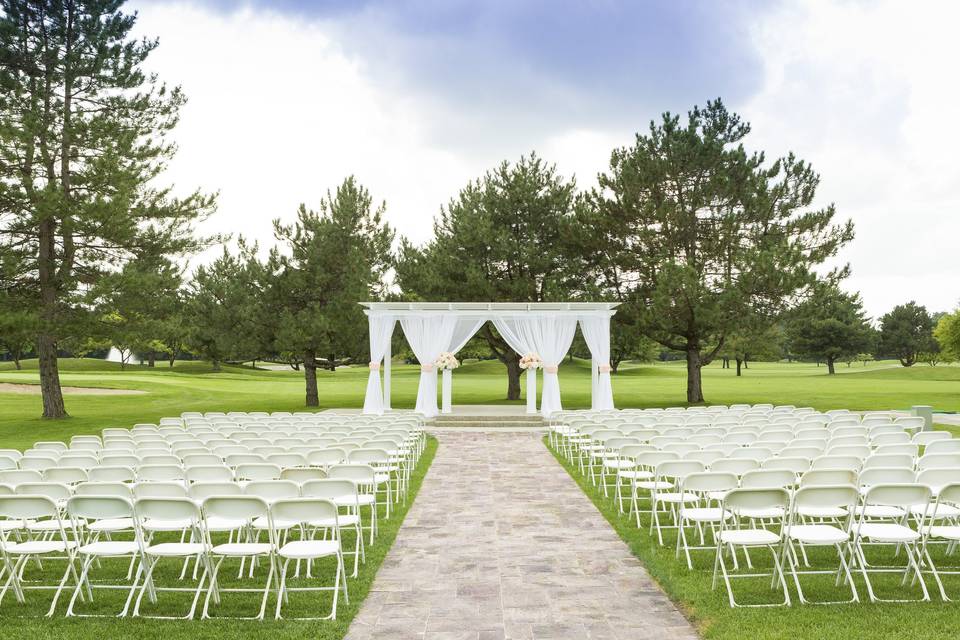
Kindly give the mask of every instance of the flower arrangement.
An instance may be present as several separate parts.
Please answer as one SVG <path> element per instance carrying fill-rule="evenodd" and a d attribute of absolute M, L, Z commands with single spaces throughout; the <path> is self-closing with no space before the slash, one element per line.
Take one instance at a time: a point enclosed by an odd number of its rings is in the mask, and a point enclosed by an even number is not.
<path fill-rule="evenodd" d="M 437 370 L 450 370 L 458 368 L 460 364 L 453 354 L 449 352 L 443 352 L 436 359 L 433 364 Z"/>
<path fill-rule="evenodd" d="M 522 356 L 519 362 L 520 368 L 525 370 L 530 369 L 537 369 L 543 367 L 543 362 L 539 355 L 531 352 Z"/>

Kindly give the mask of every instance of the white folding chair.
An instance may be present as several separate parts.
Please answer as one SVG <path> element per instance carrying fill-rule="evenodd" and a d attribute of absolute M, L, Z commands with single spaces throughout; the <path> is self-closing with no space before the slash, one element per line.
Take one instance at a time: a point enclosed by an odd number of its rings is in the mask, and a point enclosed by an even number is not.
<path fill-rule="evenodd" d="M 333 533 L 328 540 L 304 539 L 289 541 L 282 545 L 276 553 L 282 562 L 280 573 L 280 584 L 276 609 L 276 618 L 280 620 L 283 603 L 288 602 L 288 593 L 302 591 L 333 591 L 332 612 L 327 616 L 320 618 L 291 618 L 295 619 L 336 619 L 338 599 L 341 589 L 345 602 L 349 603 L 346 575 L 342 554 L 338 508 L 332 501 L 318 498 L 295 498 L 278 500 L 271 505 L 272 518 L 277 521 L 292 522 L 308 526 L 318 522 L 324 523 L 324 528 Z M 291 560 L 312 562 L 327 557 L 333 557 L 337 560 L 333 587 L 314 586 L 298 587 L 287 586 L 287 570 Z"/>
<path fill-rule="evenodd" d="M 930 545 L 944 545 L 947 556 L 955 555 L 957 549 L 960 544 L 960 516 L 952 515 L 930 522 L 924 530 L 924 539 L 922 547 L 926 568 L 932 574 L 939 589 L 942 599 L 946 602 L 954 602 L 948 595 L 941 576 L 946 575 L 960 575 L 960 566 L 946 566 L 936 567 L 930 552 Z M 960 482 L 955 482 L 940 488 L 933 508 L 934 513 L 955 512 L 960 511 Z"/>
<path fill-rule="evenodd" d="M 343 551 L 341 552 L 354 557 L 354 563 L 352 577 L 357 577 L 360 562 L 365 562 L 365 546 L 357 487 L 354 481 L 347 479 L 322 479 L 305 482 L 301 487 L 302 496 L 306 498 L 320 498 L 332 501 L 338 508 L 346 511 L 338 513 L 336 524 L 341 532 L 346 528 L 353 528 L 355 536 L 353 552 Z M 315 529 L 329 529 L 333 521 L 328 520 L 311 520 L 308 525 Z M 343 538 L 341 534 L 341 546 Z"/>
<path fill-rule="evenodd" d="M 789 494 L 785 488 L 766 489 L 735 489 L 727 493 L 720 507 L 734 516 L 732 524 L 725 520 L 721 521 L 714 567 L 712 587 L 716 588 L 718 577 L 723 577 L 731 607 L 761 607 L 790 605 L 790 597 L 783 571 L 785 517 L 781 516 L 778 527 L 766 528 L 749 527 L 741 528 L 739 513 L 744 510 L 752 512 L 778 512 L 785 515 L 789 502 Z M 783 601 L 778 603 L 742 604 L 736 602 L 732 585 L 734 579 L 771 577 L 771 589 L 779 587 L 783 592 Z M 763 548 L 770 551 L 773 565 L 769 573 L 731 573 L 727 568 L 724 552 L 729 550 L 733 563 L 733 570 L 738 570 L 736 554 L 738 548 L 745 550 Z M 752 567 L 748 557 L 748 567 Z"/>
<path fill-rule="evenodd" d="M 836 604 L 844 602 L 858 602 L 859 598 L 847 558 L 852 555 L 850 527 L 852 523 L 852 510 L 859 500 L 859 492 L 854 485 L 820 485 L 801 487 L 794 495 L 790 517 L 790 523 L 786 531 L 786 559 L 801 603 L 810 604 L 803 592 L 800 575 L 836 575 L 835 585 L 839 586 L 841 579 L 851 589 L 851 599 L 843 601 L 819 602 L 814 604 Z M 833 547 L 837 552 L 839 565 L 837 569 L 802 569 L 795 545 L 799 545 L 806 559 L 806 547 Z M 803 513 L 836 512 L 847 514 L 841 523 L 835 524 L 824 522 L 808 523 Z"/>
<path fill-rule="evenodd" d="M 919 582 L 922 593 L 921 601 L 929 601 L 930 597 L 922 574 L 921 565 L 924 560 L 921 545 L 926 524 L 925 515 L 917 519 L 917 530 L 910 527 L 906 516 L 890 518 L 885 521 L 868 520 L 871 507 L 883 507 L 896 509 L 900 513 L 906 514 L 912 505 L 929 504 L 932 493 L 929 487 L 917 484 L 876 484 L 869 488 L 863 498 L 863 506 L 853 530 L 853 543 L 855 561 L 865 581 L 871 602 L 909 602 L 917 600 L 903 599 L 882 599 L 876 595 L 869 576 L 873 573 L 902 573 L 901 588 L 914 579 Z M 869 564 L 864 548 L 868 546 L 894 546 L 899 553 L 902 549 L 906 558 L 905 566 L 885 566 Z"/>
<path fill-rule="evenodd" d="M 717 528 L 721 520 L 729 519 L 731 515 L 718 506 L 720 501 L 714 498 L 718 495 L 725 495 L 730 491 L 737 488 L 739 481 L 735 474 L 727 472 L 700 472 L 687 475 L 683 480 L 680 487 L 680 493 L 690 493 L 699 497 L 696 502 L 680 504 L 678 523 L 679 531 L 675 555 L 678 559 L 682 547 L 688 568 L 693 569 L 692 561 L 690 552 L 694 550 L 716 550 L 716 540 Z M 699 547 L 688 544 L 686 531 L 686 527 L 695 527 L 700 540 Z M 712 544 L 707 545 L 705 530 L 710 530 Z"/>
<path fill-rule="evenodd" d="M 50 535 L 45 539 L 16 542 L 10 540 L 10 532 L 0 528 L 0 552 L 3 558 L 3 568 L 0 572 L 0 578 L 7 577 L 0 591 L 0 603 L 8 590 L 12 589 L 18 602 L 25 603 L 25 590 L 54 590 L 55 594 L 46 616 L 51 617 L 55 611 L 59 597 L 69 578 L 80 584 L 75 565 L 76 540 L 70 539 L 66 532 L 60 509 L 54 500 L 44 495 L 1 495 L 0 500 L 0 518 L 25 522 L 53 522 L 56 526 L 49 531 Z M 52 556 L 66 560 L 67 566 L 59 585 L 37 584 L 24 584 L 23 577 L 26 564 L 31 559 L 39 560 Z"/>
<path fill-rule="evenodd" d="M 276 537 L 268 504 L 263 499 L 253 496 L 242 495 L 238 496 L 212 496 L 203 501 L 203 516 L 205 521 L 214 518 L 245 520 L 249 522 L 262 517 L 267 519 L 268 542 L 243 541 L 214 544 L 207 531 L 208 554 L 212 563 L 210 582 L 204 602 L 201 619 L 211 619 L 210 608 L 211 602 L 220 605 L 223 593 L 263 593 L 260 608 L 257 616 L 236 619 L 263 620 L 269 595 L 275 588 L 279 592 L 279 582 L 276 569 Z M 224 560 L 231 558 L 253 561 L 259 559 L 266 559 L 269 566 L 265 587 L 261 589 L 246 587 L 222 587 L 217 579 Z"/>
<path fill-rule="evenodd" d="M 67 514 L 74 523 L 85 521 L 85 528 L 94 532 L 89 540 L 77 547 L 77 553 L 82 562 L 79 582 L 74 590 L 67 609 L 66 616 L 91 617 L 123 617 L 127 615 L 143 571 L 142 563 L 143 541 L 128 489 L 128 497 L 112 495 L 83 495 L 71 497 L 67 503 Z M 127 596 L 120 614 L 81 614 L 74 611 L 76 601 L 84 593 L 91 602 L 94 598 L 94 589 L 104 589 L 126 591 Z M 91 579 L 91 570 L 103 559 L 115 559 L 128 558 L 133 565 L 139 564 L 132 580 L 127 584 L 112 584 L 94 583 Z M 134 540 L 99 540 L 98 536 L 103 531 L 115 530 L 116 522 L 130 522 Z M 80 532 L 76 530 L 73 538 L 80 539 Z M 101 527 L 94 527 L 98 523 L 106 523 Z"/>

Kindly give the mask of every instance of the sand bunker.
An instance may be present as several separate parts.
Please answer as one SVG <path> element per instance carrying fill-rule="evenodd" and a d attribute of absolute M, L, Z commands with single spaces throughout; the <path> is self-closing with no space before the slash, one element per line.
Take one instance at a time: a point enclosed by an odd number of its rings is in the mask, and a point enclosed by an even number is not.
<path fill-rule="evenodd" d="M 138 390 L 97 388 L 63 386 L 62 390 L 64 394 L 81 395 L 103 395 L 107 396 L 120 395 L 142 395 L 148 392 Z M 7 393 L 40 395 L 41 389 L 40 384 L 0 383 L 0 393 Z"/>

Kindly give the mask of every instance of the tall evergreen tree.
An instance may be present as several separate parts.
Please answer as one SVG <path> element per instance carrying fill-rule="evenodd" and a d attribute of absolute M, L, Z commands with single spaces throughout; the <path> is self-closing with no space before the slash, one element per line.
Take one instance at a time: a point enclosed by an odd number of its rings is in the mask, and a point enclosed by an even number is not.
<path fill-rule="evenodd" d="M 880 319 L 879 355 L 896 357 L 904 367 L 910 367 L 918 361 L 918 354 L 925 352 L 932 352 L 936 343 L 933 335 L 934 323 L 933 319 L 925 307 L 911 301 L 903 305 L 898 305 Z"/>
<path fill-rule="evenodd" d="M 274 221 L 275 237 L 282 243 L 280 249 L 272 251 L 264 270 L 265 282 L 263 286 L 269 301 L 264 307 L 273 317 L 276 351 L 301 354 L 305 380 L 307 406 L 319 406 L 316 371 L 319 366 L 333 370 L 340 364 L 368 358 L 367 324 L 359 302 L 381 299 L 385 292 L 384 276 L 393 263 L 392 248 L 394 232 L 384 221 L 385 203 L 374 208 L 371 194 L 351 176 L 321 201 L 319 212 L 301 205 L 295 223 L 287 225 Z"/>
<path fill-rule="evenodd" d="M 876 334 L 865 315 L 859 296 L 841 291 L 834 283 L 821 283 L 814 287 L 812 294 L 792 311 L 786 328 L 791 352 L 800 356 L 825 361 L 830 375 L 835 373 L 835 363 L 845 358 L 854 359 L 862 352 L 870 352 L 876 347 Z"/>
<path fill-rule="evenodd" d="M 156 253 L 174 255 L 193 250 L 198 244 L 192 235 L 192 223 L 212 210 L 213 198 L 197 193 L 179 199 L 155 181 L 176 149 L 165 138 L 175 125 L 185 98 L 178 87 L 171 90 L 141 68 L 157 41 L 132 39 L 135 15 L 122 12 L 123 0 L 0 0 L 0 252 L 6 265 L 2 276 L 31 289 L 37 294 L 39 327 L 37 341 L 44 416 L 54 418 L 67 416 L 59 381 L 56 343 L 70 332 L 66 326 L 76 309 L 79 295 L 106 272 L 125 263 L 136 250 L 150 245 Z"/>
<path fill-rule="evenodd" d="M 397 272 L 398 282 L 406 298 L 446 301 L 536 302 L 569 300 L 582 290 L 584 271 L 576 250 L 575 183 L 560 176 L 554 167 L 532 153 L 515 164 L 504 162 L 482 178 L 468 184 L 440 213 L 434 224 L 435 239 L 419 248 L 403 242 Z M 520 399 L 520 379 L 519 356 L 512 351 L 491 325 L 486 324 L 480 334 L 508 371 L 508 399 Z"/>
<path fill-rule="evenodd" d="M 833 205 L 818 209 L 812 207 L 819 177 L 808 165 L 791 154 L 768 165 L 762 153 L 748 153 L 742 145 L 751 128 L 718 100 L 690 111 L 684 124 L 678 116 L 667 113 L 660 124 L 651 123 L 648 134 L 637 134 L 634 146 L 613 150 L 609 171 L 599 176 L 599 188 L 589 196 L 590 207 L 584 208 L 584 238 L 594 241 L 592 255 L 603 280 L 618 299 L 638 305 L 646 334 L 664 346 L 685 353 L 687 364 L 687 401 L 693 403 L 704 402 L 700 368 L 714 359 L 745 316 L 774 318 L 794 296 L 816 280 L 814 268 L 836 254 L 839 248 L 853 237 L 852 223 L 835 226 Z"/>

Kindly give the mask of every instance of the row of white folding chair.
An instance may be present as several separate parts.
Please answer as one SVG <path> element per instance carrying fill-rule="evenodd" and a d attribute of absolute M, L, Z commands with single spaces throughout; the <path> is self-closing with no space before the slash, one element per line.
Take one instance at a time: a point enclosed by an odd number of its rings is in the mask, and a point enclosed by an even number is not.
<path fill-rule="evenodd" d="M 66 614 L 71 616 L 78 597 L 96 586 L 87 579 L 98 558 L 130 558 L 133 563 L 143 563 L 129 586 L 109 585 L 104 588 L 130 588 L 121 616 L 128 615 L 142 572 L 144 578 L 132 614 L 137 617 L 144 594 L 155 601 L 157 591 L 184 591 L 182 587 L 158 587 L 154 582 L 154 569 L 161 558 L 195 559 L 205 570 L 198 583 L 187 618 L 193 617 L 201 593 L 208 584 L 202 618 L 210 618 L 210 603 L 219 604 L 221 593 L 251 590 L 223 588 L 216 577 L 224 558 L 265 559 L 271 567 L 257 619 L 263 619 L 269 593 L 277 591 L 276 617 L 280 618 L 289 591 L 303 590 L 314 591 L 319 587 L 291 589 L 286 586 L 287 565 L 291 559 L 315 560 L 335 556 L 337 564 L 333 586 L 325 588 L 334 592 L 331 618 L 335 618 L 339 592 L 348 593 L 341 545 L 341 521 L 346 519 L 340 514 L 336 500 L 328 497 L 272 496 L 268 499 L 255 495 L 210 495 L 199 503 L 187 497 L 145 496 L 132 499 L 117 495 L 83 495 L 69 497 L 62 507 L 43 494 L 0 496 L 0 516 L 6 516 L 13 522 L 54 522 L 44 543 L 31 542 L 4 544 L 5 560 L 17 558 L 3 591 L 12 585 L 19 601 L 24 602 L 24 588 L 48 588 L 56 591 L 47 616 L 55 611 L 60 595 L 71 575 L 76 582 Z M 27 561 L 32 558 L 39 560 L 53 553 L 67 557 L 68 567 L 58 587 L 22 584 L 21 575 Z M 83 539 L 76 526 L 82 522 L 95 526 L 102 523 L 108 525 L 123 520 L 124 529 L 133 533 L 133 541 L 102 543 L 94 537 Z M 215 545 L 210 533 L 244 528 L 251 525 L 267 534 L 267 544 L 254 540 L 234 542 L 232 538 L 225 544 Z M 321 541 L 307 538 L 285 542 L 286 532 L 313 528 L 334 533 Z M 151 535 L 156 531 L 181 531 L 191 542 L 154 542 Z M 278 558 L 284 561 L 278 588 L 274 588 L 274 575 Z M 74 561 L 82 559 L 81 575 L 77 576 Z"/>

